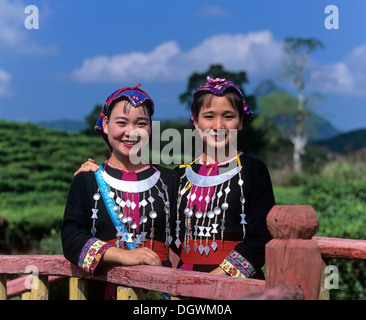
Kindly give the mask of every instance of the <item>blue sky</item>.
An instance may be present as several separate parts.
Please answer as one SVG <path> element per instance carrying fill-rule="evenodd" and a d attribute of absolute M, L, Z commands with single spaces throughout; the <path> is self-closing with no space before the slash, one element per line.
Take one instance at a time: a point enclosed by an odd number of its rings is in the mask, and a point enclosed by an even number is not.
<path fill-rule="evenodd" d="M 312 85 L 308 88 L 308 92 L 318 92 L 324 97 L 313 106 L 316 112 L 326 117 L 342 132 L 366 127 L 366 1 L 362 0 L 339 1 L 335 0 L 259 0 L 255 1 L 239 0 L 218 1 L 194 0 L 179 1 L 171 0 L 111 1 L 0 0 L 0 118 L 21 121 L 37 121 L 64 119 L 82 120 L 98 104 L 103 104 L 109 93 L 121 87 L 138 84 L 152 96 L 156 105 L 155 120 L 189 117 L 188 111 L 179 102 L 178 96 L 185 90 L 188 77 L 192 72 L 203 72 L 213 63 L 220 63 L 230 71 L 246 71 L 249 81 L 244 90 L 250 94 L 262 80 L 272 79 L 279 85 L 291 91 L 291 87 L 278 81 L 278 75 L 281 71 L 282 43 L 286 37 L 315 37 L 324 44 L 324 49 L 314 52 L 310 60 Z M 324 11 L 327 5 L 337 5 L 339 16 L 339 29 L 327 29 L 323 23 L 328 15 Z M 39 29 L 27 29 L 23 21 L 30 15 L 23 12 L 27 5 L 36 5 L 39 11 Z"/>

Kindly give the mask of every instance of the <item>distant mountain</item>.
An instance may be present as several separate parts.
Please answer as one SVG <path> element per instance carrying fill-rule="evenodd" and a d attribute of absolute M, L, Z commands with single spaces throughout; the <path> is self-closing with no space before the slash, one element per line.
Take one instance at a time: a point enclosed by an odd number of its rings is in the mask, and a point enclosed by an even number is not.
<path fill-rule="evenodd" d="M 261 97 L 280 89 L 272 80 L 267 80 L 269 79 L 261 81 L 258 85 L 257 85 L 252 94 L 256 97 Z"/>
<path fill-rule="evenodd" d="M 341 132 L 332 125 L 329 121 L 325 119 L 321 116 L 311 111 L 312 115 L 308 124 L 309 139 L 310 141 L 328 139 L 336 136 L 341 133 Z M 262 97 L 273 92 L 277 90 L 281 90 L 285 92 L 286 91 L 276 85 L 274 81 L 267 79 L 259 83 L 255 88 L 252 94 L 256 97 Z M 259 103 L 257 109 L 260 114 L 260 107 Z"/>
<path fill-rule="evenodd" d="M 82 121 L 73 120 L 65 119 L 61 119 L 59 120 L 49 121 L 45 121 L 37 122 L 36 124 L 43 128 L 48 128 L 57 129 L 70 132 L 79 132 L 85 129 L 86 127 L 86 123 Z"/>
<path fill-rule="evenodd" d="M 312 144 L 318 146 L 323 147 L 331 151 L 336 153 L 345 154 L 356 151 L 366 148 L 366 129 L 360 129 L 340 134 L 330 139 L 328 139 L 313 141 Z"/>

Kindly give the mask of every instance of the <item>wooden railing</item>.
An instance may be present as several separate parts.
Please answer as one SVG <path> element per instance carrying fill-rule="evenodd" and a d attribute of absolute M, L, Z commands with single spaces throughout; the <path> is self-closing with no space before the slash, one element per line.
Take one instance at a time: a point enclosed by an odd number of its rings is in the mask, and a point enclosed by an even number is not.
<path fill-rule="evenodd" d="M 258 299 L 298 299 L 313 300 L 318 299 L 321 287 L 323 262 L 321 258 L 335 258 L 359 260 L 366 260 L 366 240 L 358 240 L 318 237 L 314 237 L 318 224 L 317 215 L 311 206 L 275 206 L 268 215 L 267 224 L 273 238 L 266 246 L 266 264 L 265 268 L 266 280 L 244 279 L 221 276 L 205 273 L 150 266 L 116 267 L 110 269 L 102 275 L 96 277 L 88 274 L 68 261 L 61 255 L 0 255 L 0 299 L 4 300 L 20 295 L 25 299 L 48 300 L 48 284 L 69 277 L 69 296 L 71 300 L 78 299 L 82 300 L 88 297 L 87 283 L 89 279 L 117 284 L 117 299 L 128 299 L 139 298 L 133 288 L 140 288 L 172 294 L 175 300 L 183 297 L 216 300 Z M 33 274 L 7 281 L 8 275 L 20 275 L 29 273 Z"/>

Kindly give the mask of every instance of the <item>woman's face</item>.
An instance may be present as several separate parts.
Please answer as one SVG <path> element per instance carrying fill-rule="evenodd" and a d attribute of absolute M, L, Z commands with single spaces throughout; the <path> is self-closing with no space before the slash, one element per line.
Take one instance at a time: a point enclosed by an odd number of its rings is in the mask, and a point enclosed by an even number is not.
<path fill-rule="evenodd" d="M 122 162 L 127 160 L 131 163 L 135 163 L 132 158 L 136 156 L 148 143 L 151 130 L 151 122 L 149 117 L 147 108 L 143 106 L 133 107 L 129 102 L 123 101 L 119 101 L 115 105 L 110 115 L 109 120 L 106 116 L 103 121 L 103 128 L 104 132 L 108 137 L 109 142 L 113 149 L 112 156 L 115 156 L 118 160 Z M 142 110 L 143 107 L 146 110 Z"/>
<path fill-rule="evenodd" d="M 195 129 L 199 129 L 203 132 L 202 136 L 205 144 L 212 147 L 216 150 L 220 148 L 225 148 L 226 151 L 228 147 L 236 139 L 238 131 L 242 130 L 242 120 L 239 115 L 239 112 L 234 108 L 226 97 L 213 95 L 211 98 L 209 105 L 202 106 L 197 119 L 194 120 Z"/>

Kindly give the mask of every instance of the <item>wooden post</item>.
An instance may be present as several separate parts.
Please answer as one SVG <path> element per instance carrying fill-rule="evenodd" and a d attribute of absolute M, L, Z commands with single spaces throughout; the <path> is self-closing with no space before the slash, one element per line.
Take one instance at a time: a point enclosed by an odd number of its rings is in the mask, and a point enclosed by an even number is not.
<path fill-rule="evenodd" d="M 327 265 L 327 264 L 323 259 L 322 264 L 322 269 L 320 285 L 320 290 L 318 299 L 321 300 L 330 300 L 330 292 L 328 288 L 326 288 L 326 277 L 327 277 L 325 272 Z"/>
<path fill-rule="evenodd" d="M 72 276 L 69 280 L 69 300 L 87 300 L 87 280 L 73 277 Z"/>
<path fill-rule="evenodd" d="M 7 300 L 7 275 L 5 274 L 0 274 L 0 300 Z"/>
<path fill-rule="evenodd" d="M 21 294 L 21 300 L 32 300 L 32 294 L 29 290 L 28 292 L 25 292 Z"/>
<path fill-rule="evenodd" d="M 33 275 L 31 292 L 32 296 L 32 300 L 48 300 L 48 276 L 46 275 L 39 275 L 38 276 L 34 276 Z"/>
<path fill-rule="evenodd" d="M 138 300 L 137 294 L 136 293 L 134 289 L 132 288 L 122 286 L 118 286 L 117 289 L 117 300 Z"/>
<path fill-rule="evenodd" d="M 288 205 L 286 206 L 274 206 L 267 217 L 267 226 L 273 238 L 266 246 L 266 287 L 271 287 L 282 284 L 289 285 L 296 285 L 302 290 L 305 300 L 317 300 L 319 295 L 322 266 L 322 259 L 319 247 L 315 241 L 311 240 L 317 230 L 318 224 L 317 215 L 311 206 L 307 205 Z"/>

